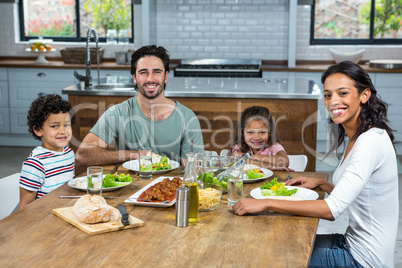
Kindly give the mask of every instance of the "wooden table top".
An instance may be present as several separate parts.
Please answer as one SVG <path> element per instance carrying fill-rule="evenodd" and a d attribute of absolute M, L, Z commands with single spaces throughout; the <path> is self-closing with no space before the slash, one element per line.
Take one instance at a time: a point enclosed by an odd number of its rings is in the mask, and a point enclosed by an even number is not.
<path fill-rule="evenodd" d="M 308 267 L 309 262 L 318 224 L 318 219 L 267 212 L 256 215 L 240 216 L 233 215 L 231 207 L 227 203 L 227 195 L 223 195 L 219 209 L 209 212 L 199 212 L 199 221 L 184 228 L 175 227 L 175 207 L 162 208 L 137 206 L 125 203 L 128 212 L 133 216 L 144 221 L 145 226 L 91 236 L 53 214 L 52 209 L 73 206 L 77 199 L 60 199 L 60 195 L 81 195 L 85 193 L 66 184 L 0 221 L 0 263 L 2 267 L 30 267 L 34 265 L 57 267 L 110 267 L 117 266 L 138 267 L 226 267 L 230 266 L 241 267 Z M 140 180 L 136 175 L 133 183 L 116 191 L 104 192 L 104 195 L 128 197 L 152 181 L 150 180 Z M 293 172 L 292 177 L 307 176 L 328 179 L 328 174 L 311 172 Z M 249 192 L 263 184 L 264 180 L 256 183 L 244 184 L 244 196 L 250 197 Z M 271 179 L 278 176 L 278 181 L 283 181 L 289 172 L 275 172 Z M 108 204 L 115 207 L 125 199 L 106 199 Z M 182 176 L 180 168 L 161 176 Z M 117 172 L 135 174 L 121 167 Z M 105 166 L 105 174 L 112 170 L 113 166 Z M 324 197 L 324 191 L 319 191 L 320 198 Z"/>

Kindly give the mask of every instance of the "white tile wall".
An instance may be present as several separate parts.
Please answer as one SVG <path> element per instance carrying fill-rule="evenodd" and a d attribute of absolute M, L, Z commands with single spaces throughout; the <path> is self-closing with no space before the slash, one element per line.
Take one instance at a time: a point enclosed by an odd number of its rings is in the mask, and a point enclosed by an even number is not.
<path fill-rule="evenodd" d="M 173 0 L 161 1 L 149 0 L 151 11 L 155 10 L 155 15 L 150 20 L 150 42 L 165 46 L 170 52 L 172 58 L 245 58 L 269 60 L 286 60 L 288 44 L 288 1 L 280 0 Z M 296 60 L 332 60 L 329 50 L 330 47 L 346 52 L 355 51 L 362 48 L 366 49 L 363 60 L 383 58 L 402 58 L 402 46 L 313 46 L 309 45 L 310 29 L 310 6 L 297 6 L 297 17 Z M 26 52 L 27 43 L 16 42 L 20 35 L 13 29 L 18 29 L 17 4 L 9 3 L 0 3 L 0 56 L 31 56 L 30 52 Z M 134 9 L 136 43 L 129 47 L 138 47 L 142 45 L 142 38 L 141 25 L 142 21 L 141 6 L 137 5 Z M 105 57 L 113 59 L 115 51 L 126 50 L 128 46 L 106 45 Z M 49 56 L 60 57 L 59 49 L 67 44 L 54 44 L 57 51 L 49 53 Z"/>

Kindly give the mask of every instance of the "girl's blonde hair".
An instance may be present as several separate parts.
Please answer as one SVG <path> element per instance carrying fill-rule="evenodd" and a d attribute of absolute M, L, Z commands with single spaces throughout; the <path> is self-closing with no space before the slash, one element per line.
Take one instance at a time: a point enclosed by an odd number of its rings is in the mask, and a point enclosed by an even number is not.
<path fill-rule="evenodd" d="M 256 120 L 260 120 L 264 123 L 268 130 L 269 134 L 269 138 L 266 147 L 270 146 L 278 142 L 279 142 L 279 136 L 277 130 L 276 125 L 270 112 L 268 108 L 260 106 L 253 106 L 247 108 L 242 112 L 240 121 L 238 122 L 237 135 L 236 139 L 239 143 L 240 149 L 243 152 L 247 152 L 250 150 L 249 146 L 245 143 L 244 131 L 251 121 Z"/>

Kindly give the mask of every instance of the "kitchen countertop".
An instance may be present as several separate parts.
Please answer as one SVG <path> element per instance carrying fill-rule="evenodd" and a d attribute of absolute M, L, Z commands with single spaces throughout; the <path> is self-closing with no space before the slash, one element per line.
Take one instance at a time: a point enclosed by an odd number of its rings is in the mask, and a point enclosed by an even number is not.
<path fill-rule="evenodd" d="M 62 69 L 85 69 L 85 64 L 67 64 L 63 62 L 61 58 L 45 58 L 50 62 L 46 64 L 41 64 L 35 63 L 36 57 L 0 57 L 0 67 L 15 68 L 39 68 Z M 272 71 L 285 72 L 289 71 L 300 72 L 323 72 L 331 65 L 336 62 L 330 61 L 326 61 L 318 62 L 320 61 L 311 62 L 301 61 L 297 63 L 295 68 L 289 68 L 285 62 L 280 62 L 262 61 L 262 71 Z M 114 59 L 105 58 L 100 64 L 100 69 L 125 70 L 129 70 L 131 65 L 118 65 Z M 368 72 L 389 73 L 402 73 L 402 69 L 391 69 L 373 68 L 364 62 L 360 65 Z M 177 59 L 171 59 L 170 64 L 170 68 L 173 70 L 181 61 Z M 92 69 L 96 69 L 96 65 L 92 65 Z"/>
<path fill-rule="evenodd" d="M 320 87 L 312 80 L 293 78 L 279 78 L 275 79 L 255 78 L 219 78 L 175 77 L 169 76 L 165 93 L 165 97 L 200 97 L 223 98 L 259 98 L 282 99 L 321 99 L 321 93 Z M 130 86 L 133 82 L 126 77 L 106 77 L 101 79 L 100 84 L 102 85 L 115 84 L 117 88 L 119 84 L 123 84 L 126 88 L 100 90 L 96 89 L 88 90 L 83 90 L 80 84 L 70 86 L 62 90 L 62 94 L 80 95 L 115 96 L 134 96 L 138 93 Z"/>

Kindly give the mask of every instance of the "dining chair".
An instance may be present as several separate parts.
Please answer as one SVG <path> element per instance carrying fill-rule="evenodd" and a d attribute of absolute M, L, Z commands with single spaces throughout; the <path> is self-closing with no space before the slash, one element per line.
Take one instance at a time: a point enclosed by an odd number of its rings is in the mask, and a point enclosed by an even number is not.
<path fill-rule="evenodd" d="M 0 211 L 0 220 L 6 217 L 12 213 L 15 209 L 19 202 L 19 183 L 20 173 L 16 173 L 14 174 L 0 179 L 0 204 L 1 202 Z"/>
<path fill-rule="evenodd" d="M 308 159 L 306 155 L 287 155 L 289 160 L 289 168 L 292 169 L 297 172 L 303 172 L 305 169 L 307 165 L 308 161 Z"/>

